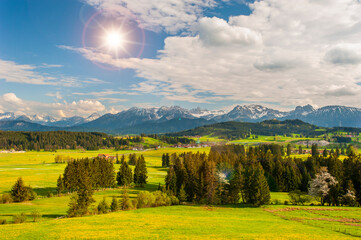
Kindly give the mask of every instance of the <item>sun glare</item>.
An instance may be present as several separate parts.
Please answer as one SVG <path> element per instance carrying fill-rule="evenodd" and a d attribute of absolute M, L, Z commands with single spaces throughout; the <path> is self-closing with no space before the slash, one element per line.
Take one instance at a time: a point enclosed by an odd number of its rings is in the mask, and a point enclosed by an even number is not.
<path fill-rule="evenodd" d="M 105 42 L 108 47 L 115 50 L 121 47 L 123 47 L 124 43 L 124 38 L 122 34 L 120 32 L 116 31 L 109 31 L 111 32 L 107 32 L 105 38 Z"/>

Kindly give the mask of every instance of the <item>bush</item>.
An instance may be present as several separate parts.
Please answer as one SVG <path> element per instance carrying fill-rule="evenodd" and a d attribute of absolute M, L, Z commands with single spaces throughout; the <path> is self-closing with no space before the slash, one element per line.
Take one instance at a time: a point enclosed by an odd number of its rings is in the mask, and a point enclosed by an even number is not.
<path fill-rule="evenodd" d="M 180 202 L 177 197 L 173 196 L 170 197 L 171 201 L 171 205 L 179 205 L 180 203 Z"/>
<path fill-rule="evenodd" d="M 137 208 L 157 207 L 160 206 L 168 206 L 173 205 L 171 204 L 178 205 L 179 204 L 179 200 L 175 196 L 169 197 L 167 194 L 160 191 L 157 191 L 152 193 L 148 192 L 140 192 L 137 197 Z"/>
<path fill-rule="evenodd" d="M 22 223 L 24 223 L 26 220 L 26 214 L 24 213 L 20 213 L 22 214 L 18 214 L 13 216 L 13 220 L 15 224 Z"/>
<path fill-rule="evenodd" d="M 8 203 L 12 203 L 13 201 L 13 200 L 10 194 L 6 193 L 4 193 L 1 198 L 0 201 L 0 202 L 4 204 Z"/>
<path fill-rule="evenodd" d="M 35 222 L 39 221 L 42 216 L 42 214 L 37 210 L 33 210 L 35 211 L 31 212 L 30 216 L 32 217 L 34 222 Z"/>
<path fill-rule="evenodd" d="M 48 192 L 47 195 L 48 199 L 49 198 L 53 197 L 53 193 L 52 192 Z"/>
<path fill-rule="evenodd" d="M 0 219 L 0 225 L 4 225 L 7 224 L 7 220 L 5 219 Z"/>
<path fill-rule="evenodd" d="M 275 199 L 273 202 L 274 205 L 281 205 L 281 201 L 279 199 Z"/>
<path fill-rule="evenodd" d="M 299 190 L 296 190 L 288 193 L 290 201 L 293 205 L 299 205 L 299 204 L 303 205 L 307 203 L 311 202 L 311 197 L 305 193 L 304 193 Z"/>

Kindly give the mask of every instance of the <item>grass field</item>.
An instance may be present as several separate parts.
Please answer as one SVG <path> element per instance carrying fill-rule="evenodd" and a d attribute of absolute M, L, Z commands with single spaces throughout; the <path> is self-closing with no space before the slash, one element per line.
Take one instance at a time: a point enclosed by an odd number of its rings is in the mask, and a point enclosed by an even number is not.
<path fill-rule="evenodd" d="M 355 239 L 361 235 L 359 226 L 347 225 L 353 222 L 349 219 L 341 218 L 337 216 L 341 211 L 334 211 L 334 209 L 319 210 L 315 208 L 302 208 L 291 210 L 283 207 L 251 208 L 223 207 L 193 206 L 174 206 L 170 207 L 164 207 L 134 210 L 80 218 L 62 219 L 32 223 L 0 226 L 0 234 L 3 239 L 92 239 L 96 238 L 101 239 L 331 239 Z M 349 217 L 355 217 L 360 220 L 360 209 L 345 209 Z M 325 218 L 325 213 L 330 215 Z M 334 221 L 341 219 L 341 222 Z"/>
<path fill-rule="evenodd" d="M 26 184 L 32 186 L 39 195 L 39 198 L 31 202 L 0 204 L 0 219 L 6 219 L 9 224 L 0 225 L 0 233 L 1 239 L 111 239 L 119 238 L 124 239 L 349 239 L 361 237 L 361 210 L 357 208 L 335 208 L 314 206 L 296 207 L 284 204 L 289 202 L 288 193 L 271 193 L 271 204 L 262 208 L 251 208 L 235 206 L 222 206 L 216 207 L 196 205 L 192 206 L 175 206 L 133 210 L 79 218 L 63 218 L 68 208 L 69 195 L 47 198 L 47 192 L 55 193 L 56 181 L 59 175 L 63 173 L 66 164 L 54 164 L 55 155 L 68 155 L 74 158 L 94 157 L 101 153 L 127 155 L 135 151 L 116 151 L 111 150 L 89 151 L 84 152 L 80 151 L 69 151 L 47 152 L 6 153 L 0 154 L 0 193 L 8 192 L 18 177 L 22 176 Z M 163 184 L 167 169 L 161 168 L 161 156 L 165 153 L 181 153 L 185 151 L 200 152 L 209 152 L 210 148 L 194 148 L 190 149 L 172 148 L 160 148 L 162 149 L 136 152 L 145 156 L 149 175 L 148 183 L 145 188 L 132 188 L 129 192 L 132 199 L 142 190 L 153 191 L 157 189 L 159 183 Z M 113 196 L 120 198 L 122 192 L 120 188 L 95 192 L 94 197 L 96 201 L 94 207 L 105 197 L 109 204 Z M 28 215 L 26 224 L 12 224 L 13 215 L 23 212 Z M 43 215 L 39 222 L 33 223 L 30 214 L 35 209 Z M 114 165 L 118 171 L 119 165 Z"/>

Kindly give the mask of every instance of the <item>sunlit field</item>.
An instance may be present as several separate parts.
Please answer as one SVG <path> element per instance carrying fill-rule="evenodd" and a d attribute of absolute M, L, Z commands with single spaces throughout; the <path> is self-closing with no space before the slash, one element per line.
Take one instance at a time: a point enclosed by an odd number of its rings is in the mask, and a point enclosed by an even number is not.
<path fill-rule="evenodd" d="M 149 174 L 148 183 L 144 188 L 130 188 L 129 193 L 131 198 L 135 198 L 139 191 L 154 191 L 158 189 L 159 184 L 163 184 L 167 169 L 161 167 L 161 158 L 164 153 L 181 153 L 187 151 L 208 153 L 211 148 L 207 148 L 161 148 L 157 150 L 133 151 L 125 151 L 103 150 L 96 151 L 60 150 L 56 152 L 46 152 L 4 153 L 0 154 L 0 193 L 8 192 L 18 177 L 22 176 L 26 184 L 32 186 L 38 194 L 38 199 L 30 202 L 4 204 L 0 204 L 0 219 L 5 219 L 8 224 L 0 226 L 0 236 L 4 239 L 70 239 L 79 238 L 90 239 L 94 238 L 109 239 L 119 238 L 126 239 L 185 239 L 185 234 L 190 239 L 347 239 L 361 237 L 361 210 L 357 208 L 342 208 L 314 206 L 297 207 L 290 205 L 288 193 L 271 192 L 271 204 L 260 208 L 232 206 L 210 206 L 198 205 L 176 206 L 132 210 L 78 218 L 64 218 L 68 209 L 70 195 L 65 194 L 61 196 L 56 196 L 56 181 L 59 175 L 63 173 L 66 164 L 54 164 L 54 156 L 59 155 L 68 155 L 74 158 L 94 157 L 101 153 L 124 155 L 131 153 L 144 154 Z M 90 208 L 94 208 L 104 198 L 110 204 L 112 197 L 121 199 L 122 188 L 115 188 L 95 192 L 93 197 L 96 201 Z M 12 224 L 13 214 L 27 213 L 26 223 L 20 224 Z M 40 212 L 42 216 L 39 222 L 34 223 L 30 215 L 35 210 Z M 115 164 L 116 172 L 119 168 L 119 164 Z M 48 193 L 52 193 L 53 197 L 47 197 Z"/>
<path fill-rule="evenodd" d="M 336 239 L 352 239 L 361 236 L 360 227 L 352 223 L 357 220 L 361 220 L 359 209 L 339 209 L 327 208 L 320 210 L 315 207 L 292 209 L 281 207 L 251 208 L 223 207 L 195 206 L 172 206 L 134 210 L 80 218 L 60 219 L 31 223 L 0 226 L 0 233 L 3 239 L 71 239 L 78 238 L 91 239 L 95 238 L 106 239 Z M 337 216 L 346 213 L 345 218 Z"/>

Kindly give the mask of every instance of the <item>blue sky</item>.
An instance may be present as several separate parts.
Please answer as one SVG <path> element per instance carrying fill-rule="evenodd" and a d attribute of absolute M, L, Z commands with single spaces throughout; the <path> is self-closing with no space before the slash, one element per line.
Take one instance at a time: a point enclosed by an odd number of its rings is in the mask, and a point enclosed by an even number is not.
<path fill-rule="evenodd" d="M 295 9 L 291 0 L 243 1 L 239 0 L 65 0 L 0 0 L 0 112 L 8 111 L 31 114 L 40 113 L 60 117 L 110 112 L 114 113 L 133 106 L 144 107 L 178 105 L 188 108 L 199 107 L 213 109 L 229 108 L 237 104 L 261 104 L 280 109 L 289 109 L 298 105 L 311 104 L 315 106 L 338 104 L 360 107 L 361 57 L 361 31 L 360 2 L 353 0 L 323 1 L 301 0 L 296 2 L 300 7 Z M 115 29 L 124 37 L 125 44 L 116 49 L 108 45 L 106 36 Z M 320 11 L 328 7 L 328 11 Z"/>

